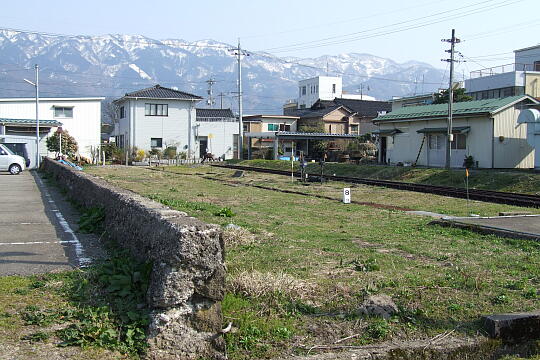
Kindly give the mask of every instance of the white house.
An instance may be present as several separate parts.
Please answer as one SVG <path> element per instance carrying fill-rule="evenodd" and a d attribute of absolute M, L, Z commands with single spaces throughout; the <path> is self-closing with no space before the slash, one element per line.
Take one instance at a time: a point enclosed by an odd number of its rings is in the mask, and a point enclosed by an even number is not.
<path fill-rule="evenodd" d="M 79 98 L 40 98 L 39 105 L 40 129 L 40 143 L 39 152 L 41 156 L 48 154 L 44 140 L 54 132 L 58 126 L 62 126 L 63 130 L 67 130 L 76 140 L 79 148 L 79 154 L 84 157 L 91 158 L 91 150 L 99 147 L 101 130 L 101 103 L 104 98 L 99 97 Z M 30 168 L 35 166 L 35 137 L 36 131 L 35 110 L 35 98 L 0 98 L 0 141 L 5 142 L 25 143 L 31 160 Z"/>
<path fill-rule="evenodd" d="M 226 116 L 218 116 L 214 113 L 209 116 L 205 116 L 199 111 L 199 119 L 197 119 L 197 110 L 194 105 L 203 98 L 181 91 L 156 85 L 152 87 L 128 93 L 123 97 L 114 101 L 118 109 L 115 127 L 113 134 L 116 144 L 121 148 L 129 149 L 135 147 L 147 151 L 154 148 L 163 149 L 175 146 L 178 152 L 185 151 L 189 158 L 199 158 L 206 149 L 211 150 L 213 154 L 220 157 L 231 158 L 234 150 L 233 145 L 234 134 L 238 134 L 238 123 L 231 116 L 230 109 Z"/>
<path fill-rule="evenodd" d="M 519 113 L 539 103 L 536 99 L 526 95 L 517 96 L 455 103 L 453 110 L 453 140 L 451 150 L 451 167 L 461 167 L 466 156 L 472 156 L 476 165 L 481 168 L 534 168 L 534 149 L 527 141 L 527 126 L 517 122 Z M 374 123 L 379 127 L 375 133 L 379 134 L 379 162 L 394 164 L 401 162 L 434 167 L 445 166 L 445 161 L 448 108 L 447 104 L 433 105 L 403 107 L 375 119 Z"/>

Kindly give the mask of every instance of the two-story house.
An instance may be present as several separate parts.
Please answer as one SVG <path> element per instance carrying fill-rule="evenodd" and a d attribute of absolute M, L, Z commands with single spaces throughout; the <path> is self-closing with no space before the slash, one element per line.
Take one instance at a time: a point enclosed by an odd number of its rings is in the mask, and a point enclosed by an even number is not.
<path fill-rule="evenodd" d="M 91 159 L 93 153 L 97 154 L 101 139 L 101 103 L 104 98 L 100 97 L 76 97 L 62 98 L 40 98 L 38 111 L 40 120 L 39 133 L 40 137 L 39 146 L 39 156 L 50 155 L 46 147 L 46 139 L 54 133 L 60 126 L 74 138 L 78 145 L 78 155 Z M 25 144 L 31 168 L 35 167 L 36 155 L 36 105 L 35 98 L 0 98 L 0 142 L 9 143 Z"/>
<path fill-rule="evenodd" d="M 196 113 L 195 104 L 200 101 L 201 97 L 181 91 L 155 85 L 155 86 L 125 94 L 122 98 L 115 100 L 114 103 L 117 107 L 117 117 L 113 134 L 117 146 L 126 149 L 136 148 L 146 150 L 150 150 L 154 148 L 163 149 L 170 147 L 176 147 L 178 151 L 185 151 L 191 159 L 195 155 Z"/>
<path fill-rule="evenodd" d="M 238 122 L 230 109 L 196 109 L 195 104 L 203 99 L 199 96 L 178 90 L 155 85 L 155 86 L 129 93 L 114 102 L 118 110 L 113 136 L 118 147 L 128 149 L 135 147 L 146 151 L 153 149 L 163 150 L 169 147 L 174 147 L 179 152 L 185 152 L 190 159 L 202 158 L 207 151 L 217 157 L 228 159 L 233 158 L 236 150 L 236 145 L 239 131 Z"/>

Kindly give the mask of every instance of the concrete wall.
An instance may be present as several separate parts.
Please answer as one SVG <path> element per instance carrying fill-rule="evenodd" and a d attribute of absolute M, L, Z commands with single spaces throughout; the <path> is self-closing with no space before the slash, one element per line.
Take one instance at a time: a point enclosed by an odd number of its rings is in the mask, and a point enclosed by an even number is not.
<path fill-rule="evenodd" d="M 73 136 L 78 143 L 80 155 L 91 158 L 90 148 L 99 146 L 101 133 L 101 104 L 102 98 L 40 98 L 39 113 L 40 119 L 47 120 L 57 120 L 63 124 L 63 129 L 67 130 L 71 136 Z M 0 99 L 0 117 L 19 119 L 35 119 L 35 99 L 31 98 L 21 98 L 19 99 Z M 67 107 L 73 107 L 73 118 L 58 118 L 54 117 L 54 106 Z M 43 141 L 40 147 L 40 152 L 43 156 L 47 154 L 46 148 Z M 54 128 L 50 135 L 54 133 Z"/>
<path fill-rule="evenodd" d="M 83 172 L 74 170 L 49 159 L 44 159 L 43 169 L 54 176 L 59 185 L 65 188 L 70 196 L 85 207 L 103 207 L 106 213 L 105 224 L 107 235 L 138 259 L 153 262 L 153 267 L 147 297 L 147 304 L 151 311 L 150 320 L 147 336 L 150 346 L 149 359 L 224 359 L 224 341 L 220 334 L 222 326 L 221 301 L 224 295 L 225 279 L 224 248 L 220 228 L 216 225 L 209 225 L 178 211 L 173 210 L 129 191 L 117 188 Z"/>
<path fill-rule="evenodd" d="M 465 87 L 467 92 L 470 93 L 480 91 L 510 87 L 519 86 L 524 86 L 525 72 L 523 71 L 513 71 L 509 72 L 488 76 L 479 77 L 465 80 Z"/>

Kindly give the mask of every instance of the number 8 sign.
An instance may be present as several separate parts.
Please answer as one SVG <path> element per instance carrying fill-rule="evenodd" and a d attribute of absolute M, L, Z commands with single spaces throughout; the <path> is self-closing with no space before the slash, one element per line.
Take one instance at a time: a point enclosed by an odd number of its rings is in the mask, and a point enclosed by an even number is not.
<path fill-rule="evenodd" d="M 350 188 L 344 188 L 343 191 L 343 203 L 348 204 L 352 203 L 351 202 L 351 193 Z"/>

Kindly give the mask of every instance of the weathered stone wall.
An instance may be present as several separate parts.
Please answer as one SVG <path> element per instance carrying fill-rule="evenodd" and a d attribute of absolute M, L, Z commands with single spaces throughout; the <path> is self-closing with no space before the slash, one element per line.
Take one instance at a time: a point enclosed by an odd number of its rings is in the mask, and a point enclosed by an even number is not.
<path fill-rule="evenodd" d="M 222 322 L 220 302 L 223 298 L 225 282 L 224 247 L 219 226 L 206 224 L 182 212 L 176 211 L 129 191 L 117 188 L 99 179 L 46 158 L 42 164 L 42 169 L 51 174 L 59 185 L 68 190 L 68 195 L 85 207 L 102 207 L 106 211 L 105 224 L 107 235 L 116 241 L 120 247 L 127 249 L 136 259 L 154 262 L 146 301 L 151 311 L 148 339 L 150 346 L 149 359 L 225 359 L 224 341 L 220 333 Z"/>

